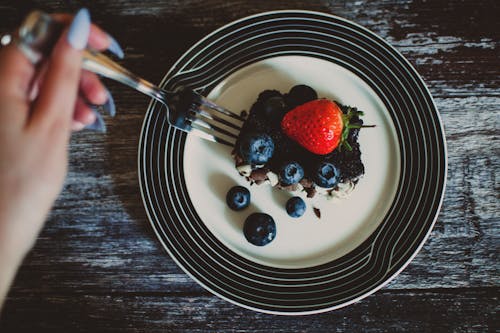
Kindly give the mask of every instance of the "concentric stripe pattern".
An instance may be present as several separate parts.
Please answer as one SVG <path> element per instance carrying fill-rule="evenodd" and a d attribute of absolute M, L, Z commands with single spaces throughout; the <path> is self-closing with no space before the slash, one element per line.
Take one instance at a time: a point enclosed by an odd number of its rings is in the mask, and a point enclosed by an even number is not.
<path fill-rule="evenodd" d="M 162 86 L 172 89 L 182 85 L 191 87 L 205 95 L 222 80 L 241 68 L 266 58 L 290 55 L 298 55 L 319 58 L 335 63 L 349 70 L 361 78 L 376 92 L 387 108 L 397 133 L 401 158 L 401 174 L 394 202 L 378 228 L 366 241 L 353 251 L 341 258 L 319 266 L 297 269 L 267 267 L 242 258 L 223 245 L 207 228 L 197 214 L 186 188 L 183 162 L 184 134 L 169 127 L 160 106 L 152 103 L 145 118 L 139 150 L 139 168 L 141 188 L 145 206 L 154 229 L 160 240 L 174 260 L 192 277 L 212 292 L 236 304 L 259 311 L 284 314 L 309 314 L 334 309 L 348 304 L 369 294 L 383 285 L 407 264 L 425 241 L 436 218 L 442 199 L 446 176 L 446 151 L 443 132 L 438 113 L 427 89 L 417 73 L 401 55 L 376 35 L 353 23 L 334 16 L 305 11 L 281 11 L 260 14 L 231 23 L 208 36 L 193 47 L 178 61 L 162 82 Z"/>

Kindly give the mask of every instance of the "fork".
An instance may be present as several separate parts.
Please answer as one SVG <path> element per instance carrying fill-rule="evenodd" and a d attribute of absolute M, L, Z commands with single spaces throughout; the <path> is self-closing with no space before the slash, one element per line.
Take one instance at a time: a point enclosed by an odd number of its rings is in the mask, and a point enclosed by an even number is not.
<path fill-rule="evenodd" d="M 87 47 L 83 52 L 82 68 L 113 80 L 120 82 L 149 96 L 161 103 L 167 110 L 167 120 L 170 125 L 184 132 L 194 134 L 202 138 L 234 147 L 245 118 L 216 104 L 200 94 L 186 87 L 182 87 L 174 91 L 167 91 L 132 73 L 103 54 Z M 36 64 L 49 54 L 61 33 L 64 26 L 49 15 L 40 11 L 33 11 L 28 15 L 19 28 L 18 35 L 15 39 L 16 44 L 31 61 Z"/>

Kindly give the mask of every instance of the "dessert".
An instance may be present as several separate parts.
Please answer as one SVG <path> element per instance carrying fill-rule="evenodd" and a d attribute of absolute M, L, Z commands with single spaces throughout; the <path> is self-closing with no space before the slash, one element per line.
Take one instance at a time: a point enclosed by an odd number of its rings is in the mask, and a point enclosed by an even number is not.
<path fill-rule="evenodd" d="M 347 197 L 364 173 L 364 166 L 362 162 L 358 138 L 360 128 L 365 127 L 360 117 L 364 114 L 355 108 L 322 98 L 318 99 L 318 95 L 314 89 L 305 85 L 297 85 L 284 94 L 276 90 L 266 90 L 259 94 L 256 102 L 252 105 L 233 151 L 236 169 L 252 184 L 268 183 L 275 187 L 293 192 L 305 191 L 310 198 L 318 194 L 330 199 Z"/>

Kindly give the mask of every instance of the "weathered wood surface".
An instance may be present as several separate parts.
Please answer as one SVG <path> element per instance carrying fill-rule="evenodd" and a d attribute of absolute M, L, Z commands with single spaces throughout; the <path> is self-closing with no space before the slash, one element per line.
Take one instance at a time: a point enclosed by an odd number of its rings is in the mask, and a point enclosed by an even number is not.
<path fill-rule="evenodd" d="M 168 332 L 235 331 L 292 331 L 333 332 L 356 331 L 461 332 L 494 331 L 497 326 L 499 271 L 498 265 L 499 231 L 499 187 L 497 178 L 499 170 L 500 65 L 498 17 L 499 1 L 226 1 L 220 0 L 192 1 L 99 1 L 84 5 L 90 8 L 95 20 L 110 31 L 124 45 L 127 56 L 123 63 L 132 70 L 158 83 L 169 67 L 192 43 L 219 26 L 246 15 L 272 9 L 299 8 L 334 13 L 366 26 L 386 39 L 407 57 L 426 81 L 440 111 L 446 132 L 449 158 L 448 184 L 442 210 L 431 236 L 413 262 L 385 288 L 361 302 L 342 310 L 303 318 L 288 318 L 258 314 L 232 305 L 211 295 L 184 274 L 164 252 L 149 226 L 138 191 L 136 159 L 138 139 L 143 115 L 148 103 L 148 98 L 111 82 L 107 83 L 116 98 L 118 117 L 107 120 L 108 134 L 99 135 L 83 131 L 72 138 L 70 171 L 63 193 L 54 208 L 35 248 L 25 261 L 16 279 L 0 320 L 0 332 L 49 331 L 62 327 L 69 331 Z M 51 12 L 74 10 L 84 2 L 0 0 L 0 32 L 12 29 L 26 12 L 33 8 L 41 8 Z"/>
<path fill-rule="evenodd" d="M 288 317 L 254 313 L 221 301 L 209 294 L 151 295 L 118 294 L 90 295 L 74 294 L 70 295 L 21 295 L 16 298 L 17 308 L 10 307 L 5 310 L 5 317 L 26 318 L 16 321 L 5 321 L 4 331 L 21 332 L 41 331 L 54 332 L 195 332 L 281 332 L 288 333 L 293 331 L 322 333 L 347 332 L 486 332 L 495 326 L 495 310 L 498 300 L 489 290 L 479 289 L 471 289 L 464 292 L 456 290 L 381 292 L 349 307 L 332 312 L 306 317 Z M 373 316 L 374 308 L 378 310 L 378 316 Z"/>

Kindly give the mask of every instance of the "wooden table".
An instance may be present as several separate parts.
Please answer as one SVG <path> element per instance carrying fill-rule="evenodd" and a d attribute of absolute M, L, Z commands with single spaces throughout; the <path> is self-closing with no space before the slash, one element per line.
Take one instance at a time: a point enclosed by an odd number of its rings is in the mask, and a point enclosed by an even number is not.
<path fill-rule="evenodd" d="M 114 82 L 107 83 L 116 100 L 119 116 L 107 120 L 108 132 L 104 135 L 86 132 L 74 135 L 71 144 L 70 169 L 64 188 L 33 251 L 27 257 L 16 278 L 0 320 L 0 332 L 224 332 L 289 332 L 294 330 L 316 332 L 421 332 L 481 332 L 498 330 L 498 294 L 500 282 L 498 273 L 499 197 L 499 155 L 500 77 L 498 1 L 309 1 L 175 0 L 113 1 L 97 0 L 88 5 L 95 21 L 115 36 L 125 48 L 126 58 L 122 63 L 132 70 L 158 83 L 166 71 L 189 46 L 214 29 L 237 18 L 267 10 L 294 8 L 314 10 L 331 13 L 350 19 L 376 32 L 405 55 L 423 77 L 435 99 L 445 126 L 449 158 L 448 182 L 444 204 L 432 234 L 412 263 L 386 287 L 358 303 L 336 311 L 305 317 L 290 317 L 267 315 L 240 308 L 212 295 L 189 278 L 164 251 L 153 233 L 145 214 L 139 192 L 137 172 L 137 146 L 143 116 L 149 101 L 146 97 Z M 0 33 L 13 29 L 29 9 L 40 8 L 50 12 L 74 11 L 86 1 L 34 1 L 0 0 Z"/>

